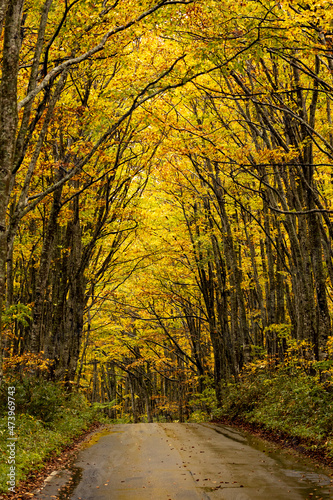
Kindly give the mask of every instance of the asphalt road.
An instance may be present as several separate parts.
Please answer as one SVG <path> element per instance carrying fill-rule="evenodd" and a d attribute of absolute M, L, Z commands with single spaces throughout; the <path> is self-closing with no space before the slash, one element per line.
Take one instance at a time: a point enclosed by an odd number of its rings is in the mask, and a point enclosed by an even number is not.
<path fill-rule="evenodd" d="M 76 500 L 259 500 L 276 500 L 333 499 L 333 484 L 328 472 L 301 458 L 277 450 L 267 443 L 224 426 L 208 424 L 153 423 L 155 424 L 128 424 L 110 426 L 110 430 L 94 437 L 90 443 L 80 452 L 72 469 L 53 474 L 48 480 L 45 486 L 33 499 L 37 500 L 65 499 Z"/>

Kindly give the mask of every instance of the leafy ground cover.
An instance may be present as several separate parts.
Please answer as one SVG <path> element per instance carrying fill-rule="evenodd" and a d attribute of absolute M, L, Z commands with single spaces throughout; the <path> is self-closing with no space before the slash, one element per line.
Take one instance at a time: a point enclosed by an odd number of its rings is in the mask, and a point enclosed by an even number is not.
<path fill-rule="evenodd" d="M 320 373 L 310 373 L 301 365 L 292 367 L 288 364 L 268 370 L 266 366 L 259 369 L 258 365 L 247 370 L 237 383 L 229 384 L 225 389 L 221 408 L 212 408 L 214 419 L 246 428 L 251 431 L 257 431 L 265 437 L 295 448 L 328 464 L 333 465 L 333 384 Z"/>
<path fill-rule="evenodd" d="M 75 392 L 67 393 L 60 384 L 38 380 L 25 379 L 15 383 L 15 435 L 17 439 L 15 447 L 15 466 L 16 484 L 28 478 L 33 481 L 45 467 L 48 462 L 52 462 L 62 452 L 75 443 L 77 439 L 93 427 L 98 420 L 103 420 L 102 413 L 91 406 L 83 395 Z M 0 400 L 1 417 L 0 422 L 0 447 L 1 451 L 0 470 L 0 493 L 8 493 L 8 475 L 9 470 L 8 457 L 8 446 L 9 441 L 7 396 L 9 384 L 4 384 L 1 389 Z"/>

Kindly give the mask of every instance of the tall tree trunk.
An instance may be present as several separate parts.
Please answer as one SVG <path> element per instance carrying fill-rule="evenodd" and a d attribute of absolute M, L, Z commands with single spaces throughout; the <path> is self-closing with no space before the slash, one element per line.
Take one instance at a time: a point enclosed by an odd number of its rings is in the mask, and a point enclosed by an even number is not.
<path fill-rule="evenodd" d="M 51 262 L 53 257 L 56 235 L 58 226 L 57 221 L 61 206 L 60 202 L 62 193 L 62 187 L 61 187 L 55 191 L 53 197 L 53 202 L 43 242 L 43 246 L 41 254 L 35 292 L 35 296 L 33 312 L 33 319 L 30 342 L 30 348 L 33 353 L 38 353 L 44 343 L 45 333 L 44 331 L 46 326 L 43 320 L 43 314 L 46 291 L 46 286 L 48 281 Z"/>
<path fill-rule="evenodd" d="M 6 263 L 7 257 L 7 240 L 6 229 L 7 227 L 6 218 L 14 156 L 16 133 L 18 120 L 17 101 L 17 83 L 19 64 L 19 53 L 21 45 L 21 36 L 20 32 L 22 12 L 24 0 L 10 0 L 6 11 L 2 61 L 2 71 L 0 89 L 0 385 L 1 385 L 3 374 L 3 350 L 2 339 L 3 333 L 2 316 L 5 298 Z M 1 1 L 0 8 L 0 17 L 1 27 L 6 7 L 7 2 Z"/>

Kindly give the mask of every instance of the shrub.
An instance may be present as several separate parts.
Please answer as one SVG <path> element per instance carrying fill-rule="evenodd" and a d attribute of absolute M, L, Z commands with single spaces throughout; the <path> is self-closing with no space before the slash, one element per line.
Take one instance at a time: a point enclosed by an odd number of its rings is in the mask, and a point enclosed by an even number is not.
<path fill-rule="evenodd" d="M 17 436 L 16 449 L 16 481 L 24 479 L 28 472 L 43 467 L 47 459 L 52 455 L 60 453 L 62 449 L 76 437 L 86 430 L 93 421 L 99 420 L 97 411 L 93 409 L 82 394 L 76 392 L 68 393 L 64 391 L 62 385 L 35 379 L 26 379 L 4 383 L 0 391 L 1 411 L 3 416 L 0 420 L 0 450 L 7 450 L 8 427 L 7 416 L 7 395 L 8 385 L 16 387 L 15 431 Z M 3 451 L 3 459 L 0 464 L 0 491 L 7 491 L 7 479 L 8 467 L 6 451 Z"/>

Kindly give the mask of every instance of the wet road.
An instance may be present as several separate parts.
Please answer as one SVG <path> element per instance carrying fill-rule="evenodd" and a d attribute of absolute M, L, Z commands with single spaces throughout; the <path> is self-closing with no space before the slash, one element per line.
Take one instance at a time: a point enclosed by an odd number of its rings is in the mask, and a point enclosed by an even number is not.
<path fill-rule="evenodd" d="M 209 424 L 199 424 L 155 423 L 153 424 L 127 424 L 110 426 L 110 430 L 96 436 L 92 443 L 80 452 L 72 470 L 54 474 L 34 499 L 39 500 L 63 499 L 78 500 L 260 500 L 276 500 L 333 499 L 333 485 L 327 471 L 318 467 L 303 459 L 277 450 L 267 443 L 224 426 Z"/>

